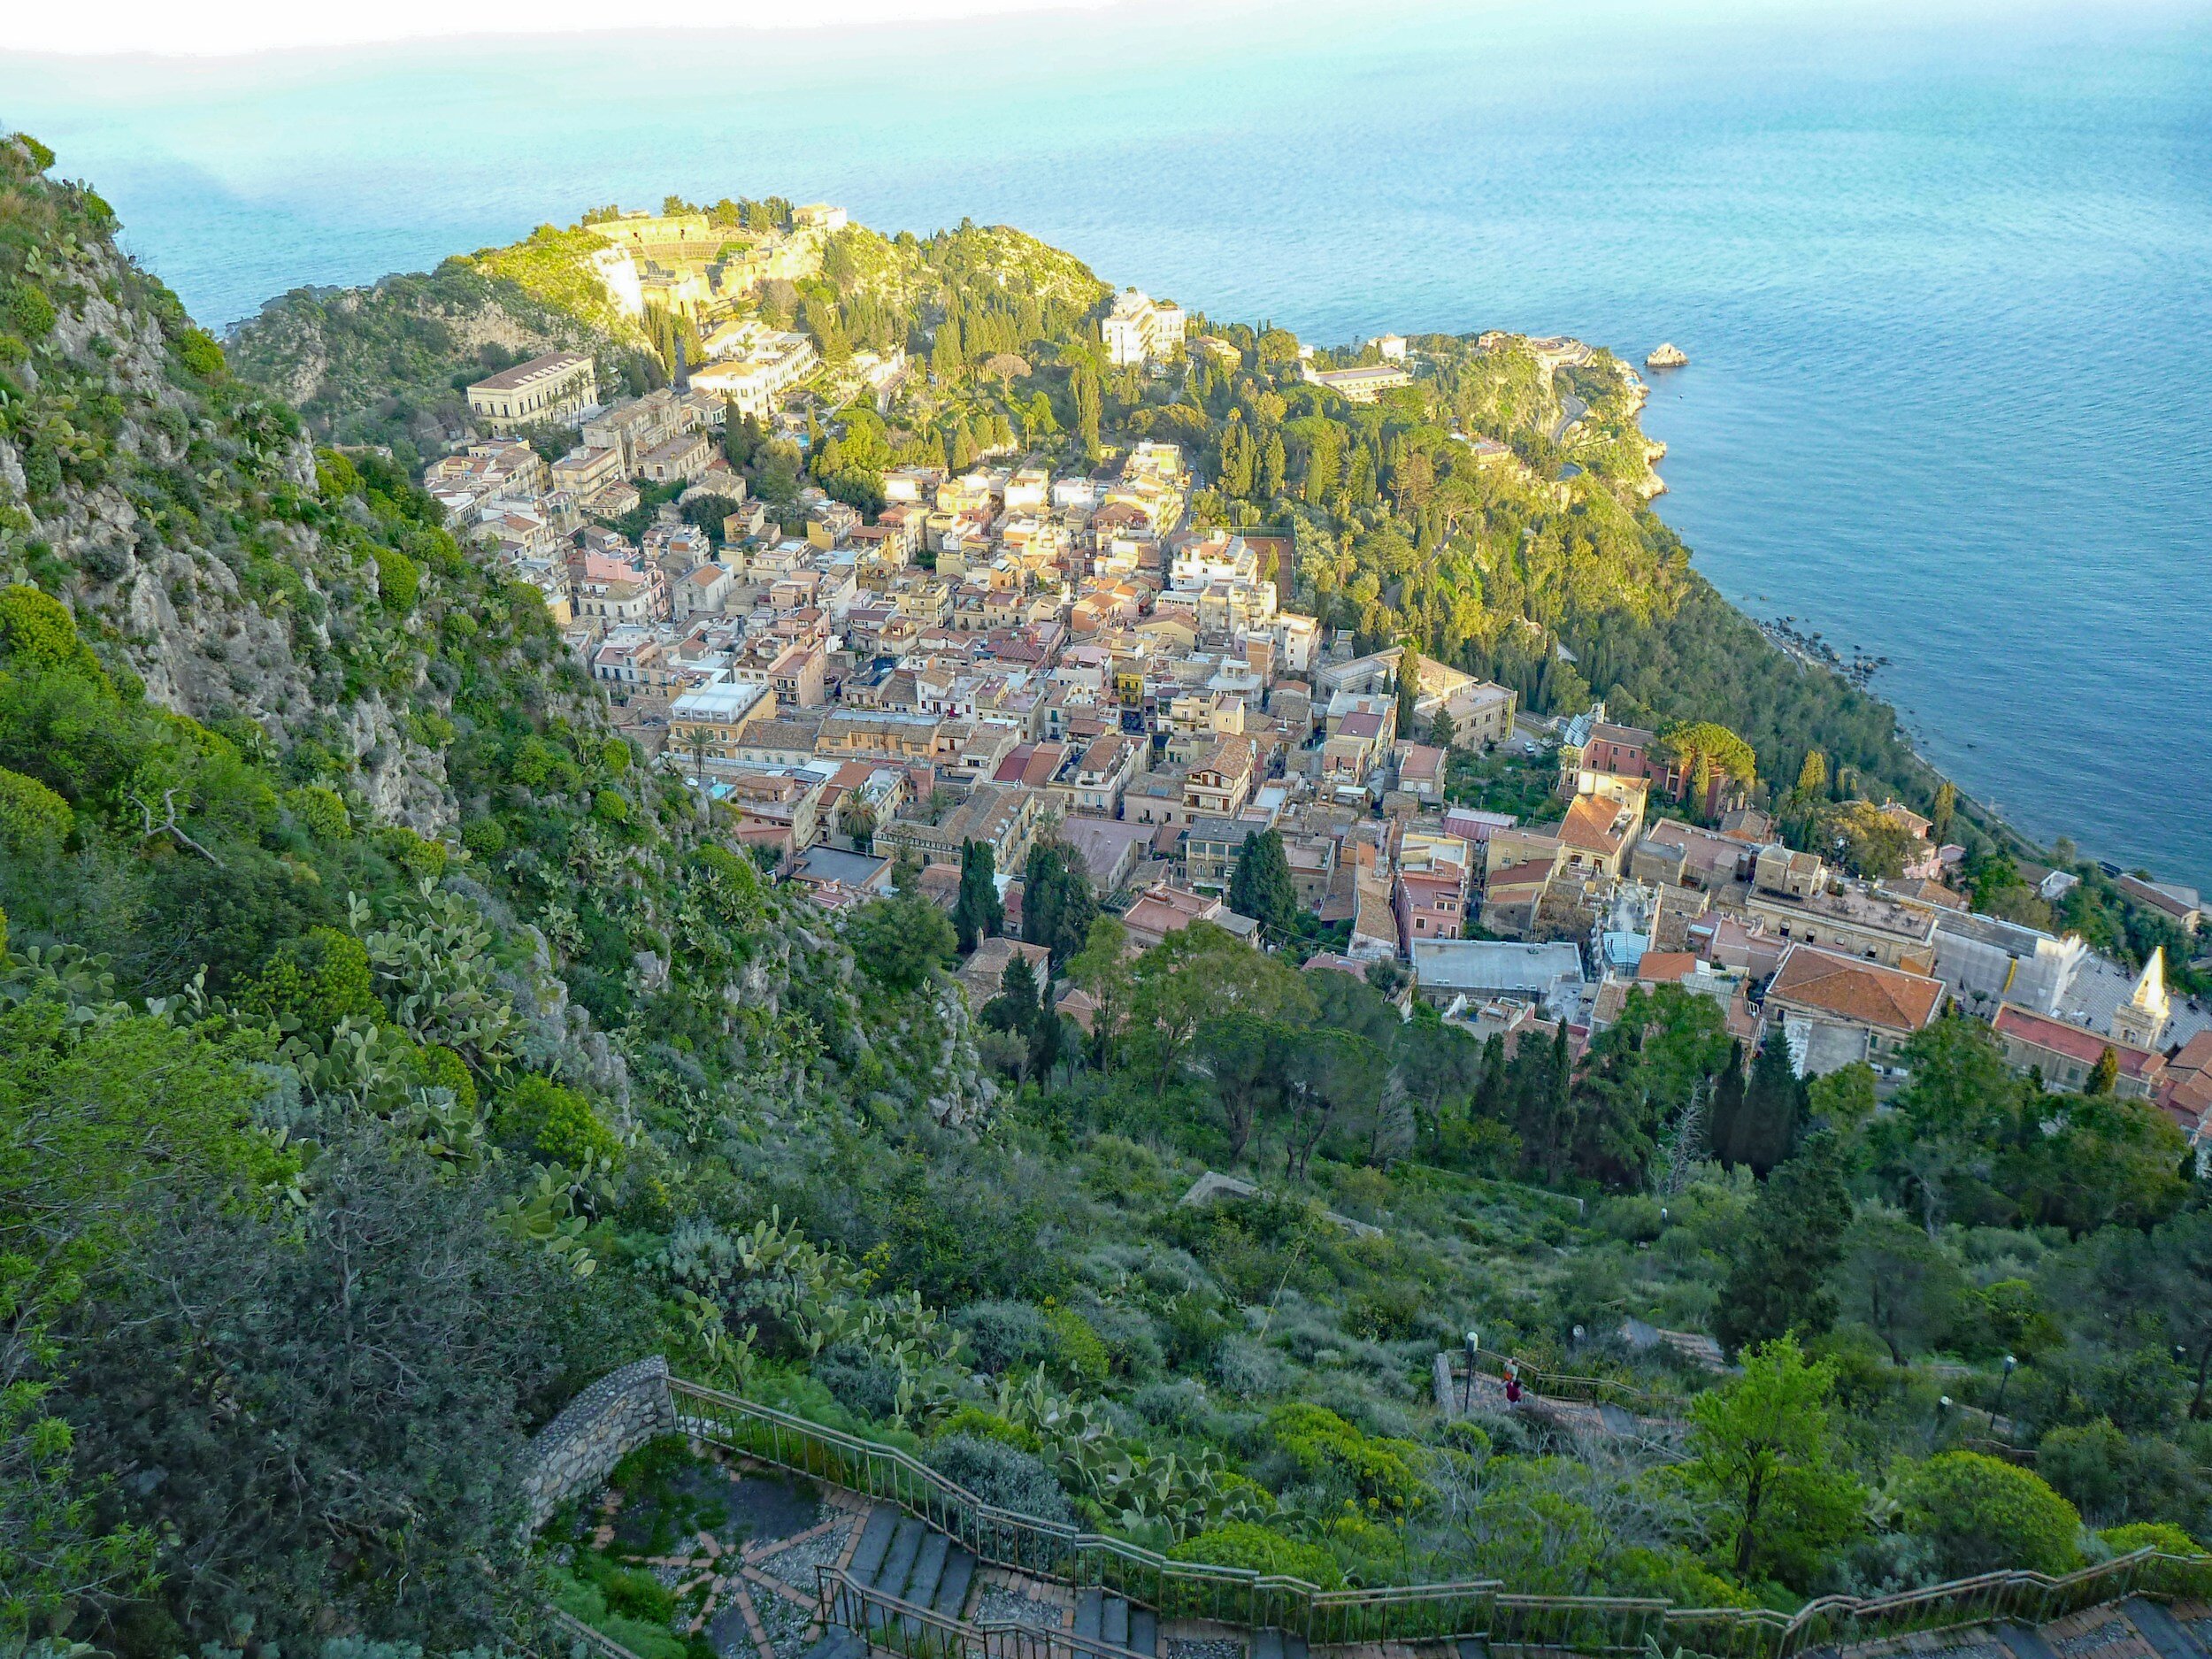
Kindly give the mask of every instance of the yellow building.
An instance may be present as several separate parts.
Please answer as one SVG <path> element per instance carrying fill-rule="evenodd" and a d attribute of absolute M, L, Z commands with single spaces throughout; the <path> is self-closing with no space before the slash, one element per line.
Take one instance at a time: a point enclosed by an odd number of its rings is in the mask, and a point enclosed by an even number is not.
<path fill-rule="evenodd" d="M 595 366 L 589 355 L 557 352 L 518 364 L 466 388 L 470 410 L 476 421 L 495 434 L 570 420 L 597 402 Z"/>

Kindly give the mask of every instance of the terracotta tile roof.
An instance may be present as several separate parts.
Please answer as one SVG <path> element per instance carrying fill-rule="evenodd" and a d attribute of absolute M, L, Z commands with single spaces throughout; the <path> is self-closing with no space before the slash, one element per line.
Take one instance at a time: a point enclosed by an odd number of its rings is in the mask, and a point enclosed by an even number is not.
<path fill-rule="evenodd" d="M 1698 958 L 1691 953 L 1648 950 L 1640 958 L 1636 975 L 1639 983 L 1676 983 L 1697 971 Z"/>
<path fill-rule="evenodd" d="M 2108 1047 L 2114 1051 L 2123 1074 L 2139 1079 L 2162 1069 L 2162 1058 L 2157 1054 L 2132 1047 L 2112 1037 L 2062 1020 L 2048 1018 L 2009 1003 L 2001 1004 L 1992 1025 L 1996 1033 L 2093 1067 Z"/>
<path fill-rule="evenodd" d="M 1615 828 L 1627 814 L 1621 803 L 1593 795 L 1581 795 L 1569 807 L 1558 830 L 1559 840 L 1567 846 L 1609 856 L 1620 850 L 1624 838 Z"/>
<path fill-rule="evenodd" d="M 1946 991 L 1942 981 L 1798 944 L 1790 950 L 1768 990 L 1770 1002 L 1778 999 L 1855 1023 L 1912 1033 L 1928 1025 L 1940 1007 Z"/>

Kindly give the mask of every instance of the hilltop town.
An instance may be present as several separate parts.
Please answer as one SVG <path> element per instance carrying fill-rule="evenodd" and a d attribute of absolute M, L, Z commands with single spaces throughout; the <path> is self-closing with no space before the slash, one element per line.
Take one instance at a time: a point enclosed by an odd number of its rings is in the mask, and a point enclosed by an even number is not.
<path fill-rule="evenodd" d="M 1932 1651 L 2187 1656 L 2212 1583 L 2212 1200 L 2203 1135 L 2212 1083 L 2200 901 L 2184 885 L 2020 838 L 1924 766 L 1864 686 L 1778 648 L 1718 598 L 1661 518 L 1637 373 L 1575 339 L 1406 334 L 1331 348 L 1114 288 L 1003 227 L 883 238 L 817 204 L 612 210 L 365 291 L 297 291 L 220 343 L 116 242 L 112 209 L 19 134 L 0 141 L 0 1641 L 39 1659 L 589 1652 L 617 1659 L 849 1659 L 910 1627 L 978 1654 L 1053 1644 L 1115 1659 L 1463 1659 L 1483 1653 Z"/>
<path fill-rule="evenodd" d="M 951 909 L 966 868 L 987 867 L 1019 936 L 1025 864 L 1041 842 L 1064 846 L 1139 949 L 1198 921 L 1420 998 L 1482 1038 L 1568 1031 L 1585 1048 L 1637 988 L 1674 984 L 1715 999 L 1747 1049 L 1779 1031 L 1805 1075 L 1868 1064 L 1887 1092 L 1905 1078 L 1904 1046 L 1955 1007 L 1990 1022 L 2015 1070 L 2078 1089 L 2109 1053 L 2122 1093 L 2161 1102 L 2193 1139 L 2212 1101 L 2212 1010 L 2168 991 L 2162 948 L 2136 966 L 2093 952 L 2079 936 L 1973 911 L 1964 847 L 1898 800 L 1852 803 L 1894 842 L 1877 873 L 1786 840 L 1777 798 L 1740 759 L 1586 711 L 1534 716 L 1512 689 L 1291 608 L 1293 536 L 1198 521 L 1192 497 L 1207 484 L 1180 443 L 1138 438 L 1096 461 L 987 433 L 961 465 L 886 465 L 874 511 L 809 481 L 773 503 L 751 495 L 739 456 L 809 449 L 907 419 L 931 372 L 897 349 L 825 363 L 810 334 L 722 312 L 778 273 L 809 270 L 843 211 L 813 205 L 744 266 L 683 265 L 681 228 L 662 219 L 600 221 L 595 265 L 631 312 L 683 319 L 680 385 L 603 399 L 591 356 L 550 353 L 468 384 L 469 427 L 423 477 L 450 522 L 540 593 L 574 658 L 604 690 L 619 726 L 729 819 L 732 838 L 820 908 L 844 911 L 909 882 Z M 1114 370 L 1173 382 L 1199 359 L 1236 370 L 1248 349 L 1133 288 L 1106 305 L 1097 336 Z M 1292 378 L 1356 405 L 1440 372 L 1440 357 L 1394 334 L 1335 357 L 1297 347 Z M 1596 357 L 1580 342 L 1487 334 L 1471 349 L 1526 363 L 1546 382 Z M 1259 841 L 1287 872 L 1294 902 L 1259 917 L 1236 904 L 1239 864 Z M 2193 890 L 2119 874 L 2123 895 L 2193 939 L 2200 912 Z M 1489 810 L 1473 773 L 1494 762 L 1538 783 L 1532 811 Z M 978 1007 L 994 996 L 1011 952 L 995 944 L 964 973 Z M 1506 442 L 1452 433 L 1470 465 L 1527 470 Z M 1087 1027 L 1095 999 L 1063 979 L 1056 1007 Z M 1642 386 L 1610 363 L 1632 419 Z M 2041 896 L 2056 901 L 2078 878 L 2053 871 Z M 1590 405 L 1565 391 L 1563 427 Z"/>

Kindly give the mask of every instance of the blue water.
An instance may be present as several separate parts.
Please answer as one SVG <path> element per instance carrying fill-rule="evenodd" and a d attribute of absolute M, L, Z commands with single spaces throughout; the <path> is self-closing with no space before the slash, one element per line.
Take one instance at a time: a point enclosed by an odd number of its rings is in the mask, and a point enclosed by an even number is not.
<path fill-rule="evenodd" d="M 532 43 L 479 42 L 198 64 L 0 58 L 0 119 L 38 132 L 119 208 L 132 247 L 217 325 L 296 283 L 360 282 L 614 201 L 766 193 L 840 201 L 879 228 L 1009 221 L 1080 253 L 1102 273 L 1226 318 L 1271 319 L 1325 343 L 1384 329 L 1571 331 L 1635 355 L 1671 338 L 1693 366 L 1657 379 L 1648 427 L 1671 446 L 1663 510 L 1732 599 L 1893 660 L 1878 680 L 1932 757 L 2030 831 L 2212 886 L 2212 393 L 2201 359 L 2212 326 L 2212 5 L 1859 4 L 1452 4 L 1140 5 L 848 36 L 672 34 Z"/>

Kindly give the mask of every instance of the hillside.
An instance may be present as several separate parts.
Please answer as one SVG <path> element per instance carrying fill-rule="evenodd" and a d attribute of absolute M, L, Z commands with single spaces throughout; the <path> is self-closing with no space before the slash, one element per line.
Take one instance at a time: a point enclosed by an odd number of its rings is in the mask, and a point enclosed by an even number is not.
<path fill-rule="evenodd" d="M 1069 889 L 1053 842 L 1023 872 L 1033 903 L 1061 882 L 1055 970 L 1092 994 L 1087 1031 L 1015 975 L 979 1010 L 953 979 L 955 927 L 902 872 L 901 889 L 833 916 L 764 880 L 731 818 L 619 736 L 531 589 L 460 545 L 400 465 L 310 446 L 298 412 L 243 380 L 163 287 L 116 253 L 112 214 L 22 136 L 0 145 L 0 1652 L 365 1659 L 558 1650 L 549 1600 L 649 1659 L 732 1659 L 758 1647 L 688 1628 L 691 1592 L 639 1564 L 653 1539 L 563 1513 L 539 1540 L 521 1534 L 524 1440 L 591 1379 L 634 1358 L 909 1449 L 990 1502 L 1207 1563 L 1363 1586 L 1492 1577 L 1517 1590 L 1793 1609 L 1820 1593 L 1882 1594 L 2003 1566 L 2057 1572 L 2150 1542 L 2185 1554 L 2211 1523 L 2212 1209 L 2169 1120 L 2111 1092 L 2051 1095 L 2010 1074 L 1984 1026 L 1947 1019 L 1912 1041 L 1912 1081 L 1881 1103 L 1863 1064 L 1806 1086 L 1778 1041 L 1747 1055 L 1709 997 L 1640 989 L 1578 1058 L 1564 1029 L 1508 1044 L 1394 1002 L 1394 977 L 1314 971 L 1202 923 L 1146 951 Z M 1872 768 L 1894 734 L 1825 682 L 1790 694 L 1644 507 L 1636 454 L 1594 448 L 1559 476 L 1556 391 L 1519 342 L 1429 342 L 1441 372 L 1365 407 L 1293 378 L 1295 342 L 1230 328 L 1235 368 L 1102 373 L 1079 283 L 1040 295 L 996 278 L 1024 247 L 968 230 L 799 296 L 826 335 L 925 324 L 941 373 L 898 442 L 942 453 L 1016 419 L 1071 458 L 1155 434 L 1188 443 L 1212 481 L 1197 511 L 1294 536 L 1294 582 L 1331 624 L 1525 677 L 1549 705 L 1596 686 L 1846 754 L 1861 721 Z M 1433 1362 L 1475 1330 L 1542 1395 L 1616 1404 L 1626 1418 L 1512 1408 L 1489 1382 L 1440 1407 Z M 689 1524 L 711 1525 L 687 1449 L 664 1441 L 620 1472 Z M 827 481 L 861 494 L 890 444 L 864 412 L 814 450 Z M 750 481 L 790 493 L 796 450 L 758 441 Z M 1262 1191 L 1186 1203 L 1205 1171 L 1239 1171 Z M 1596 398 L 1580 446 L 1624 439 L 1624 405 Z M 804 1653 L 803 1618 L 772 1633 L 778 1659 Z M 288 374 L 264 319 L 258 373 Z"/>

